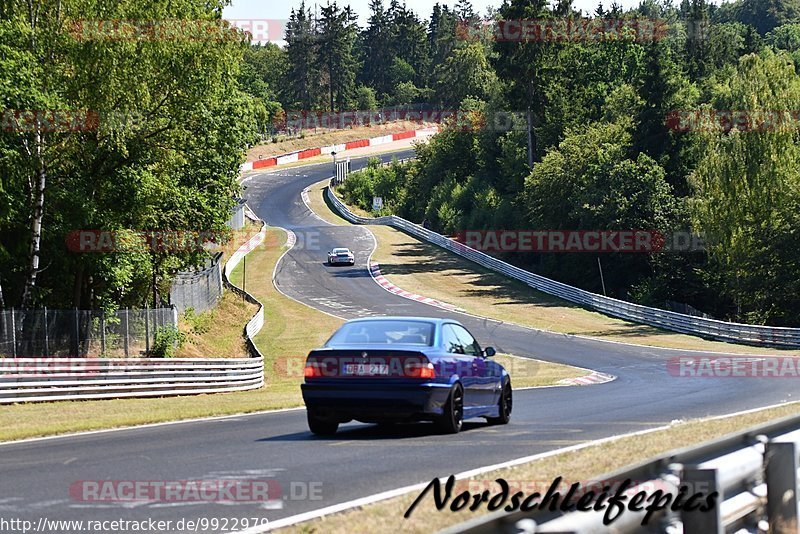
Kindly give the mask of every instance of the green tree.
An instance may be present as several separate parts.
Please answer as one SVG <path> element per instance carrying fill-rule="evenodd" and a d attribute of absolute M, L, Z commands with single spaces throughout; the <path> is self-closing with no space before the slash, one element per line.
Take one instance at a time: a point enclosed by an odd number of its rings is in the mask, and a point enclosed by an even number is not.
<path fill-rule="evenodd" d="M 741 2 L 736 4 L 737 11 L 736 15 L 738 20 L 743 23 L 754 27 L 762 37 L 775 28 L 784 24 L 797 21 L 800 16 L 800 0 L 741 0 Z"/>
<path fill-rule="evenodd" d="M 317 37 L 319 42 L 318 61 L 319 69 L 324 73 L 323 84 L 327 86 L 327 91 L 329 99 L 329 107 L 331 111 L 347 109 L 351 105 L 358 66 L 354 49 L 358 33 L 355 14 L 350 7 L 339 8 L 335 1 L 321 8 L 321 14 L 318 22 Z"/>
<path fill-rule="evenodd" d="M 458 107 L 465 98 L 474 97 L 487 101 L 498 87 L 497 77 L 485 54 L 483 46 L 479 43 L 466 43 L 455 48 L 442 65 L 438 66 L 434 74 L 436 95 L 444 105 Z"/>
<path fill-rule="evenodd" d="M 495 43 L 495 64 L 497 73 L 508 85 L 508 100 L 515 110 L 525 111 L 527 118 L 527 127 L 528 163 L 531 168 L 537 158 L 537 143 L 534 125 L 542 120 L 546 103 L 544 85 L 548 75 L 548 70 L 557 64 L 554 59 L 555 49 L 552 44 L 540 40 L 520 41 L 501 41 Z M 543 0 L 510 0 L 503 3 L 498 14 L 498 19 L 513 20 L 545 19 L 552 17 L 547 9 L 547 2 Z"/>
<path fill-rule="evenodd" d="M 800 154 L 796 124 L 786 112 L 782 122 L 769 122 L 753 131 L 711 131 L 704 136 L 706 151 L 693 176 L 695 191 L 692 204 L 695 222 L 698 228 L 708 233 L 711 239 L 710 252 L 723 277 L 726 293 L 736 304 L 730 315 L 738 319 L 795 326 L 800 318 L 797 294 L 800 289 L 800 259 L 798 247 L 787 245 L 798 238 L 798 208 L 800 204 Z M 749 55 L 742 57 L 733 76 L 720 79 L 714 89 L 713 106 L 722 110 L 748 110 L 752 112 L 800 109 L 800 82 L 791 59 L 787 54 L 766 52 L 762 55 Z"/>
<path fill-rule="evenodd" d="M 635 158 L 628 157 L 632 140 L 632 122 L 628 116 L 614 123 L 594 124 L 581 131 L 569 132 L 559 146 L 548 152 L 526 180 L 524 192 L 520 200 L 527 214 L 526 224 L 533 229 L 596 230 L 664 229 L 671 226 L 674 215 L 675 203 L 663 169 L 650 157 L 641 153 Z M 596 272 L 596 256 L 576 254 L 545 254 L 541 259 L 541 272 L 595 291 L 602 290 Z M 615 295 L 624 296 L 624 291 L 650 271 L 646 255 L 632 254 L 606 254 L 603 260 L 606 273 L 606 284 Z"/>
<path fill-rule="evenodd" d="M 88 307 L 142 304 L 151 293 L 159 300 L 175 270 L 195 264 L 206 256 L 204 250 L 138 250 L 116 254 L 66 254 L 66 239 L 75 230 L 93 228 L 123 232 L 133 230 L 188 230 L 223 231 L 238 187 L 236 181 L 245 146 L 257 140 L 257 105 L 238 88 L 239 68 L 247 43 L 242 33 L 229 30 L 177 39 L 146 37 L 139 39 L 111 38 L 74 25 L 75 20 L 124 19 L 137 12 L 136 20 L 155 19 L 171 25 L 177 20 L 201 21 L 212 27 L 225 28 L 217 8 L 192 0 L 179 1 L 157 10 L 147 1 L 112 7 L 95 2 L 44 0 L 31 9 L 12 3 L 0 25 L 2 52 L 0 56 L 0 99 L 4 109 L 31 110 L 40 114 L 51 109 L 89 114 L 82 128 L 54 128 L 41 120 L 4 128 L 0 136 L 0 172 L 11 206 L 0 228 L 5 250 L 28 251 L 0 264 L 1 277 L 13 279 L 21 291 L 8 300 L 26 306 L 39 305 Z M 194 26 L 177 24 L 177 32 Z"/>
<path fill-rule="evenodd" d="M 370 87 L 364 86 L 362 85 L 357 88 L 355 94 L 357 109 L 367 111 L 372 110 L 376 110 L 378 106 L 376 94 L 375 90 Z"/>
<path fill-rule="evenodd" d="M 426 73 L 430 67 L 430 59 L 425 25 L 412 10 L 407 9 L 405 5 L 400 5 L 394 0 L 390 6 L 391 30 L 391 45 L 394 56 L 401 59 L 410 65 L 414 72 L 413 82 L 419 86 L 424 86 L 426 82 Z"/>
<path fill-rule="evenodd" d="M 392 38 L 389 14 L 385 9 L 383 0 L 370 0 L 370 15 L 367 27 L 361 35 L 361 47 L 363 51 L 363 68 L 360 79 L 366 84 L 372 87 L 380 94 L 387 94 L 392 90 L 392 85 L 389 79 L 389 69 L 392 59 Z"/>
<path fill-rule="evenodd" d="M 303 110 L 311 110 L 316 109 L 320 99 L 320 73 L 318 44 L 316 40 L 315 28 L 312 13 L 306 8 L 304 0 L 297 10 L 292 10 L 287 24 L 285 37 L 286 43 L 287 68 L 286 79 L 286 97 L 285 104 L 294 107 L 298 107 Z"/>

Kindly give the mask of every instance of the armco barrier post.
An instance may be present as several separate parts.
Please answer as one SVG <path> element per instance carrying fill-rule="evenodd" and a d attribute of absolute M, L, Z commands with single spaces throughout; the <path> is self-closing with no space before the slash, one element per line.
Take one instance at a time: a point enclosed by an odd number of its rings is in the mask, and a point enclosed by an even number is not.
<path fill-rule="evenodd" d="M 106 350 L 106 334 L 105 315 L 105 311 L 101 307 L 100 314 L 101 312 L 100 318 L 101 340 L 101 355 L 105 356 Z"/>
<path fill-rule="evenodd" d="M 47 313 L 47 309 L 45 306 L 43 309 L 44 313 L 43 316 L 44 330 L 45 358 L 49 357 L 49 345 L 48 328 Z"/>
<path fill-rule="evenodd" d="M 150 354 L 150 333 L 149 308 L 147 304 L 145 306 L 145 341 L 146 355 Z"/>
<path fill-rule="evenodd" d="M 81 353 L 80 348 L 80 338 L 79 311 L 76 306 L 74 309 L 74 336 L 75 334 L 74 351 L 75 357 L 79 357 Z"/>
<path fill-rule="evenodd" d="M 684 470 L 682 482 L 690 487 L 704 488 L 706 494 L 716 491 L 720 493 L 716 505 L 710 510 L 702 512 L 698 509 L 691 511 L 684 510 L 681 514 L 684 534 L 724 534 L 725 531 L 721 513 L 720 506 L 724 499 L 722 488 L 719 482 L 719 471 L 715 469 L 694 468 L 690 467 Z"/>
<path fill-rule="evenodd" d="M 786 442 L 778 442 L 770 441 L 766 447 L 766 458 L 767 508 L 770 528 L 770 532 L 784 532 L 797 531 L 799 517 L 798 508 L 798 443 L 794 441 Z"/>
<path fill-rule="evenodd" d="M 124 354 L 126 358 L 129 357 L 129 323 L 128 310 L 126 307 L 124 310 Z"/>

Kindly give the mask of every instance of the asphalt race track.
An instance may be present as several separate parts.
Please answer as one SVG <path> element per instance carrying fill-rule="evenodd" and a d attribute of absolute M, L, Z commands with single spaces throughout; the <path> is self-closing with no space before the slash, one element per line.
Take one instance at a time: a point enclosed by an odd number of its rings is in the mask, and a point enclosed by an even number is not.
<path fill-rule="evenodd" d="M 41 516 L 51 519 L 155 519 L 261 517 L 278 519 L 442 476 L 603 437 L 660 426 L 673 420 L 728 413 L 793 400 L 793 381 L 746 378 L 677 378 L 667 374 L 667 359 L 690 352 L 629 346 L 545 333 L 449 312 L 390 294 L 374 283 L 366 268 L 374 242 L 367 227 L 329 225 L 312 215 L 301 200 L 301 190 L 331 174 L 331 163 L 258 174 L 248 180 L 246 195 L 253 210 L 271 225 L 287 228 L 298 234 L 298 244 L 284 257 L 277 270 L 276 285 L 288 296 L 329 313 L 346 318 L 375 314 L 396 315 L 452 316 L 463 322 L 484 345 L 494 345 L 499 351 L 581 366 L 618 376 L 616 381 L 596 386 L 551 388 L 515 392 L 513 421 L 506 427 L 490 427 L 481 422 L 466 422 L 464 432 L 454 436 L 433 434 L 429 424 L 404 425 L 388 430 L 356 423 L 347 424 L 331 439 L 313 437 L 307 429 L 304 410 L 289 411 L 0 445 L 0 516 L 38 521 Z M 194 480 L 228 478 L 277 479 L 285 494 L 268 510 L 257 504 L 137 503 L 84 503 L 70 497 L 70 484 L 83 480 Z M 326 251 L 335 246 L 347 246 L 356 253 L 356 266 L 331 268 L 324 265 Z M 309 482 L 318 499 L 304 498 L 302 489 L 292 496 L 289 487 L 302 488 Z M 353 170 L 365 165 L 367 158 L 353 159 Z"/>

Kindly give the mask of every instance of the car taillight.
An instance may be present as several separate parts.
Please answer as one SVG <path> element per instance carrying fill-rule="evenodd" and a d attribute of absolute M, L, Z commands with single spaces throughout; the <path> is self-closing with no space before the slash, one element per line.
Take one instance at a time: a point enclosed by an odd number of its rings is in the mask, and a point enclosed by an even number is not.
<path fill-rule="evenodd" d="M 424 364 L 420 363 L 414 363 L 405 365 L 406 377 L 417 378 L 432 379 L 436 377 L 435 369 L 432 363 L 428 363 Z"/>
<path fill-rule="evenodd" d="M 306 365 L 304 369 L 304 378 L 317 377 L 322 377 L 322 371 L 318 363 L 312 362 Z"/>

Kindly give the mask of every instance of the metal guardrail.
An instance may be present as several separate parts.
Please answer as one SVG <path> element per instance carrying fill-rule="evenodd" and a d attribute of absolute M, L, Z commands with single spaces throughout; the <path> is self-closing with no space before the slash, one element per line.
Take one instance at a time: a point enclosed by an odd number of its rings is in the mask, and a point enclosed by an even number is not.
<path fill-rule="evenodd" d="M 650 497 L 657 489 L 676 498 L 682 485 L 688 487 L 684 498 L 700 491 L 705 496 L 716 490 L 720 494 L 712 510 L 673 511 L 671 505 L 651 516 L 646 528 L 641 525 L 645 511 L 635 512 L 627 508 L 609 527 L 603 524 L 604 510 L 587 512 L 573 511 L 560 515 L 546 508 L 544 512 L 495 512 L 444 530 L 445 534 L 464 533 L 477 534 L 536 533 L 653 532 L 682 532 L 686 534 L 748 532 L 797 533 L 800 511 L 798 466 L 800 455 L 800 416 L 793 416 L 762 425 L 693 447 L 671 452 L 645 462 L 597 478 L 597 484 L 601 486 L 630 479 L 636 484 L 628 496 L 644 489 Z M 591 480 L 584 487 L 593 485 Z"/>
<path fill-rule="evenodd" d="M 400 229 L 416 237 L 437 245 L 487 268 L 522 282 L 535 289 L 611 316 L 672 331 L 723 341 L 782 348 L 800 348 L 800 328 L 776 327 L 743 324 L 687 315 L 631 303 L 600 295 L 540 276 L 515 266 L 394 215 L 374 218 L 362 217 L 352 213 L 333 191 L 332 184 L 325 189 L 327 197 L 345 219 L 356 224 L 381 224 Z"/>
<path fill-rule="evenodd" d="M 248 217 L 261 223 L 261 229 L 237 250 L 226 263 L 223 275 L 224 281 L 231 289 L 260 308 L 242 331 L 252 358 L 135 358 L 0 358 L 0 404 L 43 401 L 78 400 L 185 395 L 239 391 L 257 389 L 264 385 L 264 358 L 251 339 L 262 329 L 264 322 L 264 305 L 248 293 L 230 283 L 228 276 L 245 255 L 264 241 L 267 225 L 248 210 Z"/>
<path fill-rule="evenodd" d="M 259 300 L 249 293 L 231 283 L 229 278 L 234 269 L 249 252 L 253 250 L 262 243 L 266 237 L 266 223 L 255 215 L 248 206 L 245 209 L 245 216 L 253 221 L 261 224 L 260 230 L 234 252 L 226 263 L 223 272 L 223 280 L 225 285 L 248 301 L 258 306 L 258 310 L 245 327 L 243 333 L 246 340 L 249 352 L 255 357 L 263 359 L 263 356 L 253 341 L 253 337 L 261 330 L 264 324 L 264 306 Z"/>
<path fill-rule="evenodd" d="M 0 359 L 0 404 L 24 402 L 99 399 L 183 395 L 237 391 L 260 388 L 263 384 L 264 376 L 263 358 L 243 358 L 237 359 L 215 358 L 198 359 L 192 358 L 177 359 L 147 358 L 126 359 L 96 358 L 17 358 L 13 359 Z"/>

